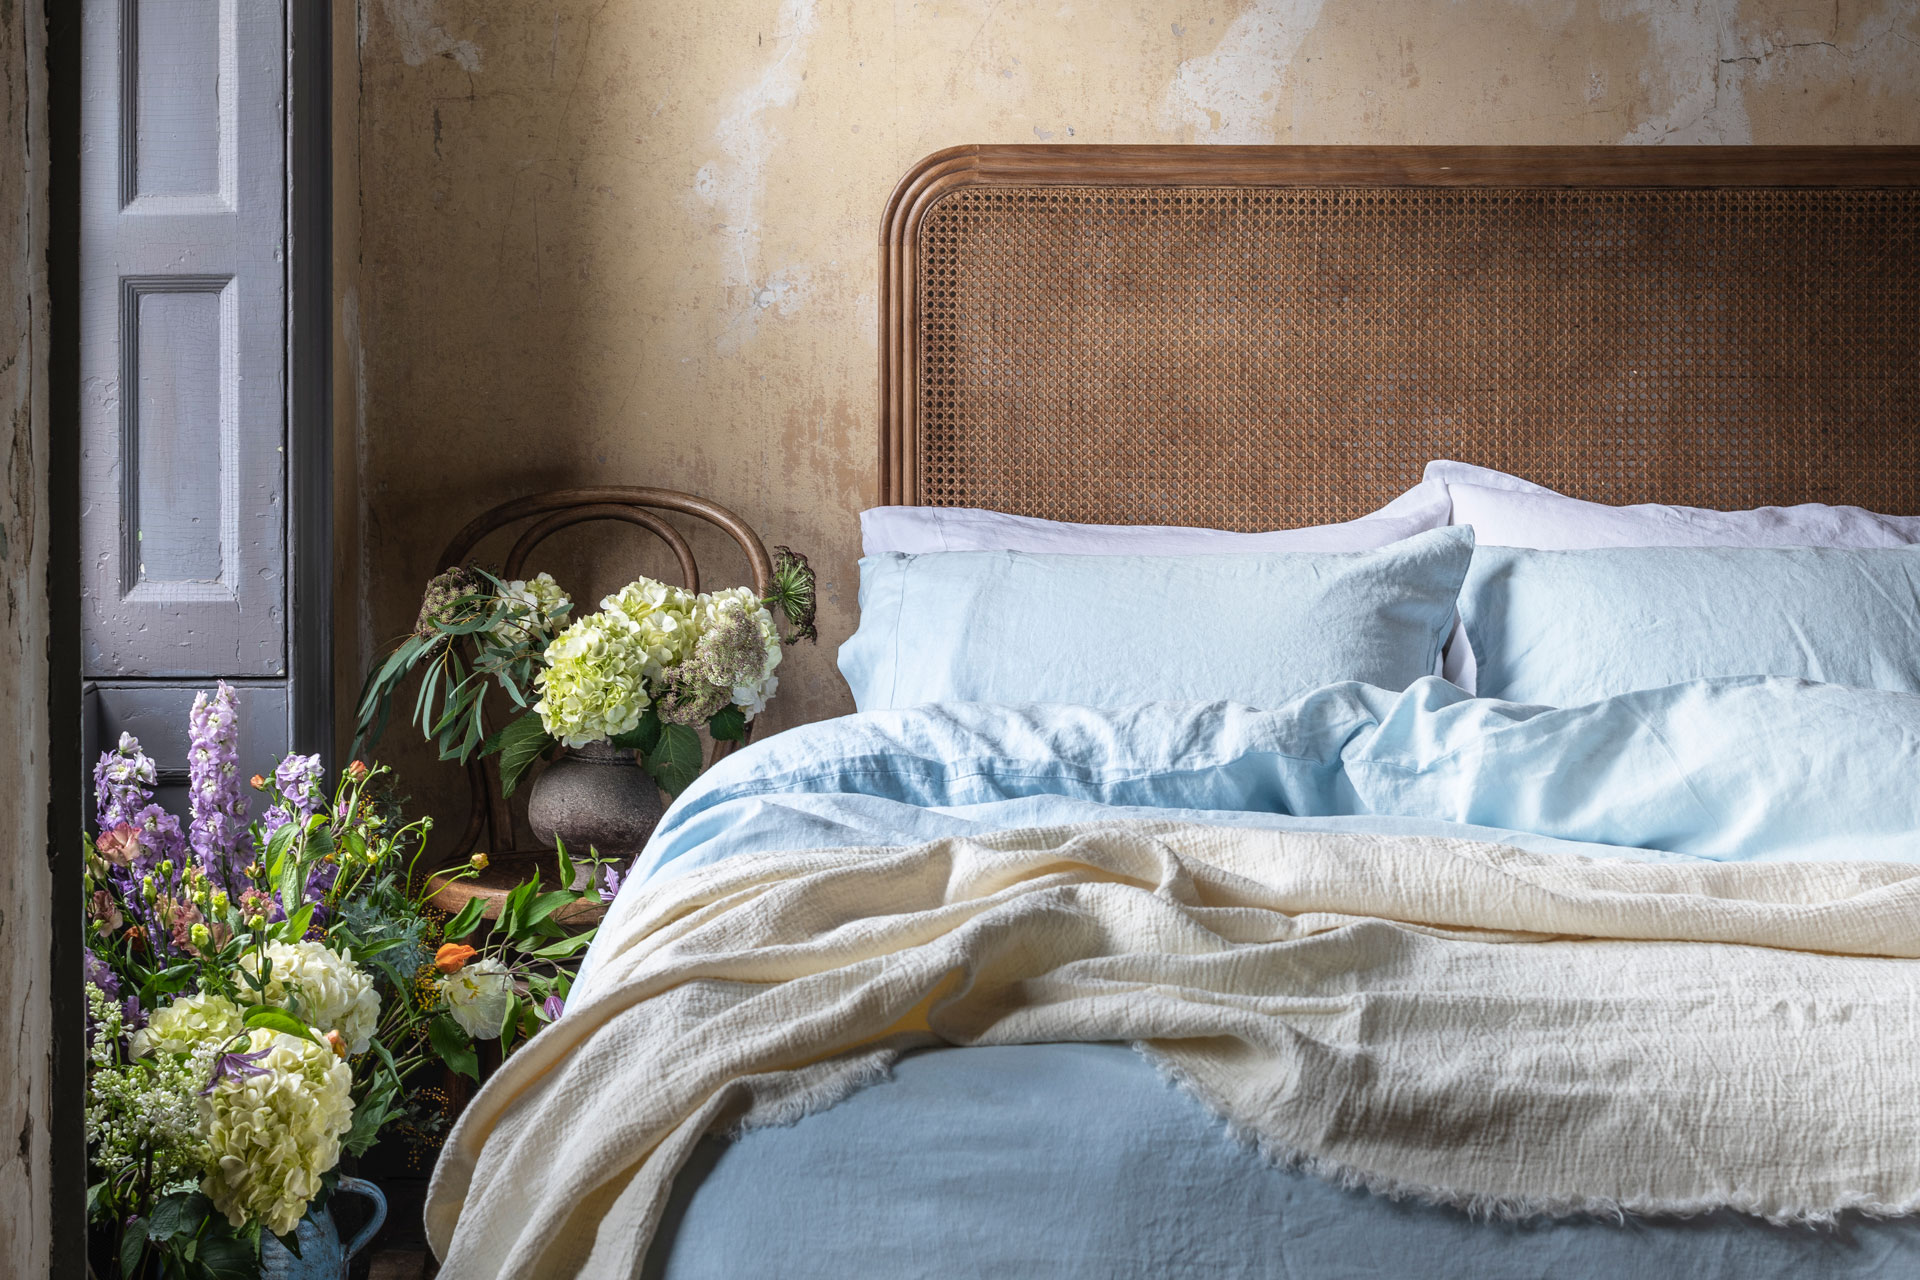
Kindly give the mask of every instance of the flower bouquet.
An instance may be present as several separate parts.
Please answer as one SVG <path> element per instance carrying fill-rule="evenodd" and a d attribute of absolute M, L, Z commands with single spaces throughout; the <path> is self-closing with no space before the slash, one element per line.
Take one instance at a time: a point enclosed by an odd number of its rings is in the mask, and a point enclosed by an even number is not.
<path fill-rule="evenodd" d="M 156 767 L 130 734 L 101 757 L 95 773 L 100 831 L 86 848 L 89 1214 L 95 1273 L 219 1278 L 257 1275 L 262 1248 L 294 1247 L 294 1229 L 327 1201 L 342 1155 L 361 1155 L 410 1108 L 409 1083 L 425 1066 L 442 1064 L 477 1080 L 476 1040 L 501 1038 L 503 1051 L 561 1013 L 569 986 L 568 965 L 593 935 L 565 931 L 554 918 L 576 902 L 600 900 L 597 886 L 542 892 L 536 879 L 516 891 L 483 937 L 480 898 L 448 920 L 425 903 L 450 877 L 471 876 L 484 861 L 421 878 L 416 869 L 431 821 L 403 822 L 385 789 L 386 769 L 353 762 L 327 796 L 319 757 L 292 755 L 250 782 L 267 800 L 264 817 L 251 823 L 235 752 L 238 723 L 231 691 L 224 685 L 193 703 L 187 826 L 153 801 Z"/>
<path fill-rule="evenodd" d="M 601 601 L 599 612 L 569 623 L 573 603 L 549 574 L 507 582 L 479 568 L 450 568 L 429 583 L 414 632 L 370 675 L 360 705 L 356 755 L 376 743 L 388 722 L 396 689 L 417 669 L 423 670 L 413 720 L 447 760 L 499 754 L 502 791 L 509 796 L 534 760 L 551 757 L 557 748 L 605 743 L 638 753 L 642 766 L 670 796 L 683 790 L 701 769 L 700 726 L 716 741 L 739 741 L 776 691 L 784 643 L 814 638 L 814 575 L 804 556 L 776 547 L 774 591 L 764 600 L 746 586 L 699 594 L 642 577 Z M 520 713 L 489 733 L 484 716 L 487 692 L 497 685 Z M 773 619 L 776 608 L 793 629 L 784 639 Z"/>

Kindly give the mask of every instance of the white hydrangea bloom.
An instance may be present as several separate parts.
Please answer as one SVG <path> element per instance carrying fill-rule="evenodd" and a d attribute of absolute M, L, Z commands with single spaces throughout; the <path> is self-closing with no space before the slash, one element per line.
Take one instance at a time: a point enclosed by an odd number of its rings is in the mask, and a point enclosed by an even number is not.
<path fill-rule="evenodd" d="M 255 1217 L 278 1236 L 293 1231 L 321 1186 L 321 1177 L 339 1161 L 341 1139 L 352 1123 L 351 1070 L 330 1048 L 311 1039 L 257 1029 L 250 1032 L 246 1053 L 265 1053 L 251 1062 L 258 1073 L 236 1072 L 222 1077 L 201 1101 L 201 1122 L 212 1155 L 201 1189 L 236 1229 Z"/>
<path fill-rule="evenodd" d="M 128 1047 L 135 1058 L 157 1053 L 169 1054 L 190 1053 L 205 1043 L 222 1045 L 244 1031 L 244 1013 L 238 1006 L 221 994 L 195 994 L 182 995 L 153 1013 L 146 1026 L 134 1032 Z"/>
<path fill-rule="evenodd" d="M 579 620 L 556 637 L 545 652 L 546 667 L 534 679 L 542 695 L 533 705 L 548 733 L 571 748 L 613 738 L 634 728 L 650 701 L 644 685 L 647 658 L 638 625 L 622 611 L 610 610 Z"/>
<path fill-rule="evenodd" d="M 513 989 L 511 979 L 499 960 L 490 958 L 469 965 L 439 979 L 438 985 L 449 1007 L 450 1014 L 468 1035 L 480 1039 L 490 1039 L 499 1035 Z"/>
<path fill-rule="evenodd" d="M 543 633 L 551 631 L 558 620 L 571 609 L 571 599 L 550 574 L 542 572 L 530 580 L 513 580 L 506 583 L 502 598 L 525 606 L 530 612 L 518 621 L 505 621 L 495 626 L 489 634 L 501 645 L 516 647 L 528 640 L 527 626 L 531 625 Z"/>
<path fill-rule="evenodd" d="M 379 998 L 370 975 L 350 959 L 315 941 L 304 940 L 292 943 L 274 942 L 265 947 L 271 973 L 263 991 L 257 992 L 242 981 L 242 997 L 250 1004 L 264 1003 L 291 1010 L 321 1032 L 338 1031 L 350 1054 L 364 1053 L 369 1046 L 378 1021 Z M 250 974 L 259 974 L 258 953 L 247 951 L 239 965 Z"/>
<path fill-rule="evenodd" d="M 638 640 L 645 654 L 644 674 L 649 681 L 657 680 L 665 669 L 679 665 L 691 652 L 700 634 L 694 616 L 698 599 L 685 589 L 668 585 L 649 578 L 640 578 L 601 602 L 601 610 L 618 613 L 635 623 Z"/>

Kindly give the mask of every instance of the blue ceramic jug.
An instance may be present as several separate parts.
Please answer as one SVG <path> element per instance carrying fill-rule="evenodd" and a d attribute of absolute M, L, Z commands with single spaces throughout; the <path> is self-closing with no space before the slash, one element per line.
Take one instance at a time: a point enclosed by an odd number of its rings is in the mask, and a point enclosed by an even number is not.
<path fill-rule="evenodd" d="M 357 1235 L 343 1247 L 336 1226 L 327 1207 L 305 1217 L 296 1228 L 300 1254 L 297 1258 L 269 1234 L 263 1233 L 261 1267 L 262 1280 L 345 1280 L 348 1261 L 369 1243 L 386 1218 L 387 1208 L 384 1196 L 374 1184 L 355 1177 L 341 1177 L 335 1193 L 352 1193 L 367 1197 L 373 1204 L 371 1217 Z"/>

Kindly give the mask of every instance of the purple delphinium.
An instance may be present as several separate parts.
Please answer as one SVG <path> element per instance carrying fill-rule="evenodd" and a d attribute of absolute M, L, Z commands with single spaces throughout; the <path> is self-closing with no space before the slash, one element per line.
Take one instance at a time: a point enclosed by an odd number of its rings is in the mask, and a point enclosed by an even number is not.
<path fill-rule="evenodd" d="M 161 892 L 169 892 L 183 864 L 187 843 L 177 817 L 152 801 L 152 790 L 158 771 L 133 735 L 123 733 L 116 748 L 102 754 L 94 773 L 101 835 L 114 834 L 114 840 L 101 842 L 103 853 L 111 851 L 109 879 L 128 916 L 151 937 L 158 933 L 155 943 L 163 955 L 166 950 L 165 929 L 156 931 L 141 890 L 145 878 L 152 876 Z M 172 878 L 159 870 L 169 860 L 175 869 Z"/>
<path fill-rule="evenodd" d="M 290 822 L 298 821 L 304 824 L 319 809 L 322 799 L 321 792 L 324 770 L 319 754 L 308 755 L 290 754 L 275 768 L 274 781 L 282 799 L 265 814 L 262 825 L 263 834 L 268 837 Z"/>
<path fill-rule="evenodd" d="M 190 845 L 202 869 L 217 882 L 231 889 L 239 882 L 239 869 L 247 860 L 246 804 L 237 759 L 238 717 L 232 689 L 222 680 L 211 698 L 203 692 L 196 696 L 189 719 L 191 741 L 189 751 Z"/>
<path fill-rule="evenodd" d="M 102 753 L 94 771 L 98 825 L 103 832 L 123 823 L 135 823 L 135 815 L 151 802 L 153 787 L 157 779 L 156 767 L 132 734 L 123 732 L 115 749 Z"/>

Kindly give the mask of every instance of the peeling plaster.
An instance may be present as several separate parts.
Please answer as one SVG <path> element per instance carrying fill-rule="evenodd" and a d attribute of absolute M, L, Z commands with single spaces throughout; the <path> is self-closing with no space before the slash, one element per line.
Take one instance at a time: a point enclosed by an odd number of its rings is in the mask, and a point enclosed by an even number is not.
<path fill-rule="evenodd" d="M 1195 141 L 1230 144 L 1257 144 L 1274 142 L 1277 91 L 1293 58 L 1319 19 L 1324 0 L 1259 0 L 1236 17 L 1210 52 L 1182 62 L 1161 98 L 1156 121 L 1170 131 L 1191 130 Z M 1174 35 L 1184 34 L 1176 25 Z"/>
<path fill-rule="evenodd" d="M 789 267 L 774 273 L 750 292 L 748 305 L 735 313 L 733 320 L 716 341 L 716 350 L 723 355 L 737 354 L 755 331 L 754 317 L 770 310 L 775 316 L 784 317 L 798 311 L 810 292 L 811 276 L 805 269 Z"/>
<path fill-rule="evenodd" d="M 383 8 L 394 32 L 402 59 L 408 66 L 419 67 L 434 57 L 448 57 L 465 72 L 476 73 L 482 69 L 482 51 L 473 40 L 453 38 L 436 17 L 437 0 L 383 0 Z M 364 43 L 365 35 L 363 26 L 361 36 Z"/>
<path fill-rule="evenodd" d="M 724 353 L 739 349 L 755 332 L 755 318 L 766 306 L 757 300 L 771 289 L 779 299 L 777 314 L 786 315 L 798 308 L 805 295 L 806 272 L 789 267 L 756 283 L 761 254 L 761 231 L 758 219 L 767 166 L 779 140 L 765 116 L 770 110 L 794 105 L 804 78 L 807 48 L 818 24 L 817 0 L 782 0 L 771 41 L 778 51 L 751 84 L 731 98 L 713 136 L 725 158 L 702 164 L 692 183 L 695 197 L 719 215 L 718 233 L 731 242 L 722 267 L 731 296 L 736 298 L 733 317 L 716 344 Z"/>
<path fill-rule="evenodd" d="M 1643 69 L 1640 76 L 1645 87 L 1655 74 L 1665 73 L 1669 106 L 1639 123 L 1620 140 L 1625 143 L 1720 144 L 1747 144 L 1754 140 L 1742 93 L 1742 76 L 1727 59 L 1734 54 L 1717 0 L 1691 0 L 1681 5 L 1662 0 L 1645 0 L 1635 8 L 1646 20 L 1655 67 Z"/>

